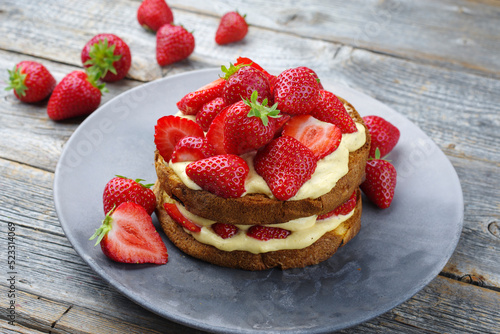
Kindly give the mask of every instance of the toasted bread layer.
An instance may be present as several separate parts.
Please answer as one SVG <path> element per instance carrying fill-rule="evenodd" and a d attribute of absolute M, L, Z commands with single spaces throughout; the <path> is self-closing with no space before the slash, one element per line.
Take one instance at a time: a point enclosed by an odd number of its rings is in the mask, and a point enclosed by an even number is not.
<path fill-rule="evenodd" d="M 183 204 L 187 210 L 194 214 L 211 220 L 233 224 L 254 225 L 283 223 L 298 218 L 324 214 L 334 209 L 348 199 L 353 192 L 360 185 L 364 178 L 365 166 L 370 148 L 370 136 L 366 130 L 366 142 L 361 148 L 349 154 L 348 173 L 341 178 L 329 192 L 315 199 L 305 199 L 293 201 L 280 201 L 276 199 L 270 198 L 263 194 L 248 194 L 242 197 L 225 199 L 203 190 L 194 190 L 186 186 L 170 167 L 166 164 L 159 153 L 155 152 L 155 166 L 159 182 L 168 195 Z M 347 109 L 354 120 L 358 123 L 363 124 L 362 118 L 348 102 L 341 99 L 348 107 Z"/>
<path fill-rule="evenodd" d="M 362 203 L 359 188 L 357 191 L 357 203 L 354 214 L 332 231 L 326 233 L 317 241 L 311 245 L 303 249 L 281 250 L 259 254 L 255 254 L 244 251 L 236 251 L 228 252 L 220 250 L 215 247 L 201 243 L 183 229 L 180 225 L 173 221 L 163 208 L 163 200 L 161 194 L 161 188 L 157 184 L 154 190 L 157 197 L 157 208 L 156 213 L 163 229 L 168 238 L 181 250 L 187 254 L 207 262 L 221 266 L 249 270 L 263 270 L 277 267 L 282 269 L 297 268 L 317 264 L 331 257 L 338 249 L 349 241 L 359 232 L 361 225 L 361 221 Z"/>

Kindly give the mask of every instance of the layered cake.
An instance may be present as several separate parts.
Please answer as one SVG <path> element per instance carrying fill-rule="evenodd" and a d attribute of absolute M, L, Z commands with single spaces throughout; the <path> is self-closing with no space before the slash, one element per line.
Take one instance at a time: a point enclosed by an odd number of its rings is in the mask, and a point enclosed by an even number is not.
<path fill-rule="evenodd" d="M 196 258 L 221 266 L 251 270 L 263 270 L 275 267 L 286 269 L 318 264 L 330 257 L 357 234 L 361 226 L 361 199 L 359 187 L 364 178 L 364 173 L 370 147 L 370 137 L 361 117 L 349 102 L 324 89 L 315 72 L 305 66 L 286 70 L 276 76 L 270 74 L 253 62 L 240 58 L 235 65 L 223 69 L 225 76 L 187 95 L 177 103 L 179 114 L 160 118 L 155 128 L 155 166 L 158 178 L 154 190 L 157 200 L 156 212 L 165 234 L 182 251 Z"/>

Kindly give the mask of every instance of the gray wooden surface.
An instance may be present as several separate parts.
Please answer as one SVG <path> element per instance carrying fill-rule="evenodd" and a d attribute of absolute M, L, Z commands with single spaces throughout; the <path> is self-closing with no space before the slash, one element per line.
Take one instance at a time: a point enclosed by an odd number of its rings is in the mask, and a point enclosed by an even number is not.
<path fill-rule="evenodd" d="M 1 0 L 0 5 L 0 220 L 1 227 L 0 294 L 0 333 L 193 333 L 198 332 L 164 319 L 131 302 L 98 277 L 75 252 L 64 235 L 54 209 L 52 191 L 55 166 L 65 143 L 80 123 L 81 119 L 55 123 L 46 117 L 46 102 L 28 106 L 20 102 L 9 92 L 3 91 L 9 70 L 22 59 L 42 62 L 59 81 L 69 71 L 81 68 L 80 49 L 95 34 L 105 32 L 118 34 L 130 45 L 134 63 L 126 80 L 108 85 L 110 92 L 104 96 L 103 103 L 125 91 L 149 81 L 177 73 L 226 64 L 241 55 L 253 58 L 265 67 L 289 67 L 306 65 L 316 70 L 320 77 L 348 86 L 372 96 L 409 118 L 437 143 L 451 161 L 459 176 L 464 195 L 465 211 L 464 229 L 455 252 L 440 274 L 426 287 L 405 303 L 372 320 L 341 332 L 348 333 L 500 333 L 500 131 L 500 1 L 402 0 L 370 1 L 197 1 L 191 0 L 169 1 L 176 21 L 195 33 L 196 49 L 188 60 L 161 68 L 155 62 L 155 37 L 138 26 L 135 16 L 139 1 L 127 0 L 104 1 L 22 0 Z M 224 46 L 215 45 L 214 36 L 220 15 L 235 9 L 247 14 L 250 30 L 244 41 Z M 8 325 L 5 310 L 9 306 L 7 274 L 7 239 L 9 222 L 16 225 L 16 268 L 19 275 L 16 284 L 16 326 Z"/>

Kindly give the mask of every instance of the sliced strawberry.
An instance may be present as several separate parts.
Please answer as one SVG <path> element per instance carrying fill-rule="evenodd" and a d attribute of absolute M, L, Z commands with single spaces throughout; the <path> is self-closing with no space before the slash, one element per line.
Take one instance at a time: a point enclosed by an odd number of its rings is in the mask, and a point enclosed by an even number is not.
<path fill-rule="evenodd" d="M 245 191 L 245 182 L 249 172 L 249 168 L 245 160 L 236 155 L 228 154 L 224 155 L 219 155 L 193 162 L 186 166 L 186 175 L 203 189 L 223 198 L 233 198 L 240 197 Z"/>
<path fill-rule="evenodd" d="M 164 208 L 170 217 L 177 223 L 188 230 L 192 232 L 199 232 L 201 231 L 201 227 L 183 215 L 182 214 L 174 203 L 164 203 Z"/>
<path fill-rule="evenodd" d="M 225 239 L 229 238 L 235 235 L 238 231 L 238 227 L 232 224 L 222 223 L 215 223 L 211 225 L 211 227 L 217 235 L 218 235 L 222 238 Z"/>
<path fill-rule="evenodd" d="M 317 159 L 320 159 L 333 152 L 338 148 L 342 138 L 342 134 L 339 128 L 330 123 L 323 122 L 309 115 L 298 115 L 293 117 L 284 125 L 282 133 L 283 136 L 291 136 L 298 140 L 307 147 L 314 152 Z"/>
<path fill-rule="evenodd" d="M 283 136 L 275 139 L 258 152 L 254 159 L 254 164 L 256 172 L 263 177 L 275 197 L 279 200 L 287 200 L 294 196 L 305 182 L 310 179 L 316 168 L 316 159 L 313 152 L 293 137 L 287 136 Z"/>
<path fill-rule="evenodd" d="M 170 115 L 159 118 L 155 127 L 154 141 L 157 149 L 165 161 L 170 161 L 173 152 L 178 141 L 187 136 L 204 137 L 204 133 L 200 126 L 194 121 L 184 118 Z"/>
<path fill-rule="evenodd" d="M 363 117 L 363 120 L 369 131 L 371 138 L 371 146 L 369 156 L 370 157 L 374 158 L 376 149 L 378 148 L 380 152 L 380 157 L 385 157 L 396 145 L 399 140 L 400 136 L 400 132 L 398 128 L 388 121 L 381 117 L 373 115 Z"/>
<path fill-rule="evenodd" d="M 186 115 L 196 115 L 203 105 L 208 102 L 222 95 L 222 90 L 225 84 L 225 80 L 222 78 L 220 78 L 200 88 L 199 89 L 184 96 L 181 100 L 177 102 L 177 106 L 182 113 Z"/>
<path fill-rule="evenodd" d="M 354 191 L 350 198 L 345 202 L 339 206 L 335 209 L 329 212 L 324 214 L 317 217 L 317 220 L 320 220 L 328 218 L 334 216 L 342 215 L 346 215 L 348 214 L 355 208 L 357 196 L 356 195 L 356 191 Z"/>
<path fill-rule="evenodd" d="M 357 129 L 354 121 L 346 110 L 343 104 L 336 95 L 328 91 L 320 90 L 320 98 L 316 106 L 313 110 L 310 115 L 322 121 L 334 124 L 344 133 L 352 133 L 357 131 Z"/>
<path fill-rule="evenodd" d="M 172 162 L 197 161 L 214 155 L 214 150 L 212 146 L 207 142 L 206 138 L 202 137 L 196 137 L 188 136 L 181 139 L 176 145 L 171 158 Z"/>
<path fill-rule="evenodd" d="M 98 238 L 95 245 L 100 243 L 103 253 L 109 258 L 115 261 L 125 263 L 146 263 L 165 264 L 168 260 L 167 250 L 160 236 L 153 225 L 151 217 L 142 206 L 131 202 L 126 202 L 121 204 L 113 211 L 106 216 L 101 225 L 90 239 Z"/>
<path fill-rule="evenodd" d="M 216 116 L 212 122 L 206 135 L 207 140 L 210 145 L 214 148 L 216 155 L 222 155 L 228 153 L 225 146 L 227 142 L 225 138 L 225 128 L 226 116 L 228 112 L 228 107 L 223 110 Z"/>
<path fill-rule="evenodd" d="M 285 239 L 292 233 L 288 230 L 276 227 L 264 226 L 259 225 L 255 225 L 250 227 L 247 231 L 247 235 L 251 237 L 262 241 L 266 241 L 272 239 Z"/>

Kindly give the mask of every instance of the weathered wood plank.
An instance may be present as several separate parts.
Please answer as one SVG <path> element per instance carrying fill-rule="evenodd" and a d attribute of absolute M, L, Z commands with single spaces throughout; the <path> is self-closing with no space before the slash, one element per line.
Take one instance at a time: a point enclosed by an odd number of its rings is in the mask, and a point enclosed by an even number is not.
<path fill-rule="evenodd" d="M 438 1 L 428 0 L 416 2 L 409 0 L 373 1 L 310 1 L 303 5 L 292 0 L 280 1 L 280 5 L 267 1 L 234 1 L 229 4 L 227 1 L 173 0 L 168 3 L 175 8 L 220 17 L 226 12 L 237 9 L 241 13 L 247 14 L 247 20 L 252 29 L 259 27 L 288 33 L 299 36 L 339 43 L 404 58 L 451 68 L 496 76 L 500 76 L 500 58 L 494 56 L 500 53 L 500 47 L 498 18 L 500 14 L 500 4 L 496 1 L 458 1 L 454 0 Z M 213 39 L 215 29 L 212 27 L 211 35 Z M 256 44 L 264 44 L 264 39 Z"/>
<path fill-rule="evenodd" d="M 20 102 L 11 91 L 4 91 L 8 77 L 7 69 L 12 69 L 14 65 L 23 60 L 33 60 L 38 61 L 45 65 L 58 82 L 67 74 L 72 71 L 82 69 L 77 67 L 64 65 L 59 63 L 29 56 L 7 52 L 0 50 L 0 138 L 0 157 L 6 159 L 17 161 L 47 170 L 54 171 L 64 144 L 84 118 L 80 118 L 59 122 L 55 122 L 49 119 L 46 113 L 47 101 L 34 104 L 28 104 Z M 141 84 L 140 82 L 129 80 L 123 80 L 119 82 L 108 84 L 109 93 L 102 95 L 101 105 L 123 92 Z"/>

